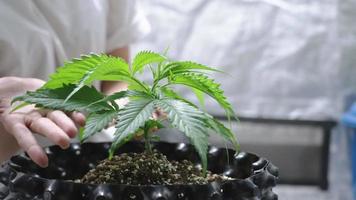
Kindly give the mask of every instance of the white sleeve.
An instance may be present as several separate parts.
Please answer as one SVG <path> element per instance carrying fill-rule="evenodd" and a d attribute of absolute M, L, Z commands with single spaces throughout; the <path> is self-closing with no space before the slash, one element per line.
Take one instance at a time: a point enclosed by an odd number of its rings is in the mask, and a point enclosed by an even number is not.
<path fill-rule="evenodd" d="M 136 0 L 109 0 L 108 16 L 107 27 L 107 38 L 106 51 L 109 52 L 121 47 L 123 47 L 137 40 L 150 31 L 150 26 L 147 20 L 143 14 L 139 9 Z"/>

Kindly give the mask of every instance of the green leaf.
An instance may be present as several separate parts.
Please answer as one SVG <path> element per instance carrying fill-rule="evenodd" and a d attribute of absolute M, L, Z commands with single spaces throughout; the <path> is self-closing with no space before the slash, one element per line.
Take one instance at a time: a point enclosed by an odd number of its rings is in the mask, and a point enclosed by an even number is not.
<path fill-rule="evenodd" d="M 52 89 L 41 88 L 33 92 L 28 92 L 24 95 L 15 98 L 12 102 L 18 101 L 22 101 L 30 104 L 34 104 L 38 107 L 46 108 L 51 109 L 57 109 L 65 111 L 82 111 L 95 112 L 105 110 L 112 110 L 113 108 L 106 102 L 101 102 L 94 105 L 91 104 L 105 97 L 100 93 L 93 87 L 85 86 L 78 91 L 71 99 L 65 102 L 65 98 L 71 93 L 76 86 L 74 85 L 64 85 L 62 88 Z"/>
<path fill-rule="evenodd" d="M 159 87 L 159 90 L 163 96 L 175 99 L 182 99 L 181 95 L 180 95 L 176 92 L 170 88 L 168 87 Z"/>
<path fill-rule="evenodd" d="M 159 63 L 165 61 L 166 59 L 165 57 L 157 53 L 156 53 L 149 51 L 142 51 L 136 55 L 133 61 L 132 68 L 132 72 L 133 76 L 136 72 L 143 70 L 144 66 L 150 64 L 155 63 Z"/>
<path fill-rule="evenodd" d="M 205 121 L 205 117 L 204 113 L 197 109 L 184 102 L 174 99 L 164 99 L 155 101 L 156 106 L 160 108 L 167 113 L 168 118 L 173 127 L 177 128 L 185 134 L 190 140 L 193 145 L 197 151 L 201 159 L 204 173 L 206 172 L 207 166 L 207 159 L 208 139 L 208 135 Z"/>
<path fill-rule="evenodd" d="M 70 62 L 65 63 L 63 67 L 58 68 L 57 72 L 51 75 L 49 81 L 42 88 L 52 88 L 50 89 L 58 88 L 66 84 L 76 84 L 77 86 L 73 90 L 67 97 L 66 101 L 73 96 L 79 89 L 85 85 L 89 85 L 95 80 L 117 80 L 117 77 L 113 76 L 113 74 L 119 75 L 121 77 L 129 77 L 129 68 L 127 63 L 122 59 L 116 57 L 110 56 L 103 54 L 99 55 L 93 54 L 88 55 L 84 55 L 79 59 L 74 59 Z"/>
<path fill-rule="evenodd" d="M 11 110 L 11 113 L 26 106 L 31 104 L 24 102 L 20 104 L 15 107 Z M 15 99 L 11 102 L 13 103 Z"/>
<path fill-rule="evenodd" d="M 116 126 L 117 129 L 115 133 L 115 137 L 110 150 L 110 155 L 112 156 L 116 148 L 120 147 L 122 145 L 128 141 L 134 136 L 137 130 L 145 125 L 145 122 L 149 120 L 154 110 L 154 99 L 140 99 L 134 100 L 129 102 L 123 109 L 119 111 L 118 116 L 118 122 Z"/>
<path fill-rule="evenodd" d="M 222 72 L 218 70 L 204 65 L 189 61 L 177 61 L 175 62 L 171 62 L 164 67 L 161 77 L 162 78 L 168 77 L 171 74 L 177 75 L 178 74 L 191 72 L 190 73 L 196 72 L 199 73 L 201 73 L 204 71 L 209 71 Z"/>
<path fill-rule="evenodd" d="M 205 110 L 206 109 L 205 106 L 205 100 L 204 93 L 200 90 L 193 88 L 192 89 L 192 90 L 196 96 L 201 106 L 201 108 Z"/>
<path fill-rule="evenodd" d="M 159 90 L 163 96 L 162 98 L 167 97 L 173 99 L 179 100 L 184 102 L 188 104 L 193 107 L 198 108 L 195 104 L 188 100 L 184 98 L 173 90 L 167 87 L 160 87 Z"/>
<path fill-rule="evenodd" d="M 119 58 L 114 57 L 103 54 L 98 55 L 94 54 L 85 55 L 78 59 L 74 59 L 70 62 L 65 63 L 64 66 L 57 69 L 57 72 L 51 75 L 49 80 L 44 86 L 44 88 L 58 88 L 66 84 L 77 84 L 81 82 L 86 84 L 90 84 L 94 80 L 102 80 L 105 76 L 111 73 L 125 75 L 129 74 L 129 70 L 128 65 L 125 61 Z"/>
<path fill-rule="evenodd" d="M 148 93 L 143 91 L 135 90 L 129 90 L 128 93 L 128 97 L 132 98 L 130 99 L 135 98 L 142 98 L 151 99 L 153 98 L 153 94 L 152 93 Z"/>
<path fill-rule="evenodd" d="M 115 110 L 112 110 L 108 111 L 103 111 L 94 113 L 90 113 L 87 117 L 86 122 L 83 133 L 81 137 L 81 141 L 83 141 L 87 139 L 91 136 L 104 129 L 105 128 L 115 119 L 117 115 L 117 111 Z"/>
<path fill-rule="evenodd" d="M 123 98 L 128 97 L 129 91 L 125 90 L 123 91 L 117 92 L 106 97 L 101 101 L 108 101 L 117 100 Z"/>
<path fill-rule="evenodd" d="M 234 112 L 231 105 L 227 100 L 222 89 L 220 88 L 220 84 L 215 83 L 213 79 L 211 79 L 206 76 L 202 74 L 194 73 L 183 73 L 176 76 L 174 76 L 170 79 L 170 83 L 175 84 L 185 85 L 192 88 L 199 90 L 215 99 L 224 110 L 225 110 L 228 117 L 233 116 L 235 116 Z"/>
<path fill-rule="evenodd" d="M 111 102 L 117 111 L 118 109 L 118 107 L 116 103 L 114 102 L 115 100 L 123 98 L 128 97 L 128 91 L 120 91 L 108 96 L 106 96 L 103 98 L 90 104 L 89 106 L 91 106 L 99 103 L 106 102 Z"/>
<path fill-rule="evenodd" d="M 206 113 L 205 112 L 206 118 L 206 122 L 209 128 L 211 129 L 217 134 L 221 136 L 228 141 L 230 141 L 233 145 L 237 152 L 238 150 L 239 152 L 240 146 L 235 136 L 231 131 L 231 130 L 227 128 L 221 123 L 215 119 L 210 115 Z M 187 100 L 183 98 L 175 92 L 172 90 L 166 87 L 165 87 L 160 88 L 160 89 L 166 97 L 167 97 L 182 101 L 188 104 L 193 107 L 197 108 L 194 104 Z"/>
<path fill-rule="evenodd" d="M 226 127 L 220 122 L 215 119 L 211 116 L 207 114 L 207 123 L 212 130 L 217 134 L 226 140 L 231 142 L 237 152 L 239 152 L 240 148 L 240 146 L 237 140 L 235 135 L 231 130 Z"/>
<path fill-rule="evenodd" d="M 159 128 L 164 128 L 164 125 L 160 122 L 156 120 L 151 120 L 151 119 L 147 121 L 146 120 L 145 127 L 143 128 L 147 129 L 147 131 L 150 129 L 155 127 L 161 129 Z"/>
<path fill-rule="evenodd" d="M 125 90 L 123 91 L 117 92 L 113 94 L 104 97 L 104 98 L 90 104 L 89 106 L 91 106 L 99 103 L 106 102 L 111 102 L 111 103 L 117 111 L 118 110 L 119 110 L 118 106 L 115 102 L 115 100 L 116 100 L 128 97 L 135 98 L 152 98 L 152 96 L 151 96 L 145 92 L 141 91 L 129 90 Z"/>
<path fill-rule="evenodd" d="M 84 127 L 79 127 L 78 136 L 77 134 L 77 139 L 79 139 L 79 141 L 82 141 L 83 136 L 84 132 Z"/>
<path fill-rule="evenodd" d="M 150 137 L 151 141 L 155 142 L 159 142 L 160 140 L 160 136 L 156 135 L 153 135 Z"/>

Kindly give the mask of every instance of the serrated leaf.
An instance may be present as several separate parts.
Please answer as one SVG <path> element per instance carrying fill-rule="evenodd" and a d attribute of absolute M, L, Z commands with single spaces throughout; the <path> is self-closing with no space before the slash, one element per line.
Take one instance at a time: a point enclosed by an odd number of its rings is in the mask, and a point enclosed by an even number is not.
<path fill-rule="evenodd" d="M 115 101 L 116 100 L 129 97 L 133 98 L 137 97 L 144 98 L 151 98 L 153 97 L 149 95 L 151 94 L 147 94 L 146 92 L 133 90 L 125 90 L 123 91 L 117 92 L 113 94 L 104 97 L 104 98 L 92 103 L 91 105 L 94 105 L 101 102 L 112 102 L 113 105 Z M 116 103 L 115 105 L 117 105 Z M 117 108 L 116 110 L 118 110 Z"/>
<path fill-rule="evenodd" d="M 211 129 L 218 135 L 219 135 L 228 141 L 230 141 L 233 145 L 236 151 L 239 151 L 240 147 L 235 135 L 231 132 L 231 130 L 226 127 L 220 122 L 215 119 L 210 115 L 206 113 L 204 114 L 208 117 L 206 118 L 207 126 Z M 198 108 L 198 107 L 191 102 L 185 99 L 172 90 L 166 87 L 165 87 L 160 88 L 160 89 L 166 97 L 167 97 L 182 101 L 188 104 L 193 107 Z"/>
<path fill-rule="evenodd" d="M 129 91 L 125 90 L 123 91 L 117 92 L 110 95 L 104 98 L 102 101 L 108 101 L 117 100 L 123 98 L 128 97 Z"/>
<path fill-rule="evenodd" d="M 139 100 L 130 101 L 123 109 L 119 111 L 118 116 L 118 122 L 116 126 L 117 130 L 115 132 L 115 137 L 113 141 L 112 146 L 110 150 L 110 155 L 112 155 L 115 149 L 119 147 L 128 141 L 129 141 L 140 127 L 144 126 L 145 122 L 149 120 L 154 110 L 154 99 L 137 99 Z"/>
<path fill-rule="evenodd" d="M 176 92 L 170 88 L 166 87 L 160 87 L 159 89 L 163 96 L 164 95 L 166 97 L 172 98 L 175 99 L 180 99 L 182 98 L 181 95 L 180 95 Z"/>
<path fill-rule="evenodd" d="M 94 54 L 85 55 L 78 59 L 74 59 L 70 62 L 65 63 L 63 67 L 59 67 L 55 73 L 51 75 L 49 81 L 42 87 L 47 88 L 58 88 L 66 84 L 77 84 L 81 82 L 85 84 L 90 84 L 94 80 L 102 80 L 105 76 L 105 74 L 109 74 L 113 73 L 118 74 L 125 75 L 129 74 L 128 64 L 123 60 L 119 58 L 114 57 L 103 54 L 98 55 Z M 101 79 L 95 79 L 99 77 Z"/>
<path fill-rule="evenodd" d="M 87 139 L 93 135 L 107 127 L 116 117 L 117 115 L 117 111 L 115 110 L 111 110 L 102 112 L 104 111 L 94 113 L 90 113 L 87 117 L 86 122 L 83 133 L 81 137 L 81 141 L 83 141 Z"/>
<path fill-rule="evenodd" d="M 231 142 L 237 152 L 239 152 L 240 148 L 240 146 L 237 140 L 235 135 L 231 130 L 226 127 L 222 123 L 215 119 L 211 116 L 207 114 L 206 114 L 207 116 L 206 121 L 207 119 L 207 123 L 209 126 L 216 134 L 220 136 L 226 140 Z"/>
<path fill-rule="evenodd" d="M 198 108 L 195 104 L 188 100 L 184 98 L 173 90 L 167 87 L 163 87 L 159 88 L 159 89 L 163 96 L 163 98 L 166 97 L 173 99 L 179 100 L 184 102 L 188 104 L 193 107 Z"/>
<path fill-rule="evenodd" d="M 116 103 L 114 103 L 114 101 L 122 98 L 128 97 L 128 91 L 120 91 L 108 96 L 106 96 L 103 98 L 90 104 L 89 106 L 94 105 L 98 103 L 105 102 L 113 102 L 111 103 L 115 105 L 113 105 L 116 109 L 116 111 L 118 107 Z"/>
<path fill-rule="evenodd" d="M 192 89 L 192 90 L 197 98 L 199 102 L 199 103 L 201 106 L 201 108 L 205 110 L 206 109 L 205 106 L 205 100 L 204 93 L 200 90 L 193 88 Z"/>
<path fill-rule="evenodd" d="M 204 113 L 184 102 L 174 99 L 163 99 L 161 100 L 155 101 L 156 106 L 160 108 L 167 113 L 167 116 L 172 126 L 178 129 L 184 133 L 190 140 L 192 145 L 194 146 L 198 153 L 201 159 L 204 173 L 206 172 L 207 166 L 207 159 L 208 139 L 208 135 L 205 122 L 205 117 Z"/>
<path fill-rule="evenodd" d="M 65 111 L 82 111 L 95 112 L 105 110 L 112 110 L 112 107 L 106 102 L 101 102 L 94 105 L 90 105 L 93 103 L 105 97 L 100 93 L 93 87 L 85 86 L 78 91 L 71 99 L 65 102 L 65 98 L 71 93 L 76 86 L 74 85 L 66 85 L 61 88 L 51 89 L 41 88 L 33 92 L 28 92 L 24 95 L 15 98 L 12 102 L 18 101 L 22 101 L 30 104 L 34 104 L 38 107 L 46 108 L 51 109 L 57 109 Z"/>
<path fill-rule="evenodd" d="M 233 116 L 235 116 L 234 112 L 231 105 L 227 100 L 222 89 L 220 88 L 220 84 L 215 83 L 213 79 L 211 79 L 206 76 L 202 74 L 194 73 L 183 73 L 178 75 L 171 78 L 170 81 L 172 84 L 176 84 L 185 85 L 195 89 L 199 90 L 215 99 L 224 110 L 225 110 L 228 117 Z"/>
<path fill-rule="evenodd" d="M 128 97 L 133 98 L 144 98 L 149 99 L 153 98 L 152 94 L 151 93 L 143 92 L 145 91 L 133 90 L 129 90 L 128 93 Z"/>
<path fill-rule="evenodd" d="M 141 71 L 146 65 L 154 63 L 159 63 L 165 61 L 166 59 L 165 57 L 157 53 L 155 53 L 151 51 L 143 51 L 139 53 L 135 56 L 135 57 L 132 64 L 132 74 L 134 74 L 137 72 Z"/>
<path fill-rule="evenodd" d="M 172 62 L 166 65 L 163 70 L 161 77 L 162 78 L 167 77 L 171 74 L 170 73 L 175 75 L 183 73 L 191 73 L 195 72 L 200 73 L 204 71 L 207 71 L 222 72 L 217 69 L 213 68 L 197 63 L 189 61 L 175 61 L 177 62 Z"/>
<path fill-rule="evenodd" d="M 11 110 L 11 113 L 26 106 L 31 104 L 24 102 L 20 104 L 15 107 Z M 13 102 L 11 103 L 13 103 L 15 99 L 11 101 Z"/>
<path fill-rule="evenodd" d="M 115 57 L 110 56 L 103 54 L 99 55 L 93 54 L 88 55 L 84 55 L 79 59 L 74 59 L 70 62 L 65 63 L 63 67 L 58 68 L 57 72 L 51 75 L 49 81 L 42 88 L 52 88 L 50 89 L 58 88 L 66 84 L 75 84 L 77 85 L 72 92 L 68 94 L 66 100 L 70 99 L 76 92 L 85 85 L 89 85 L 95 80 L 117 80 L 117 77 L 113 76 L 113 74 L 117 74 L 121 77 L 129 77 L 129 71 L 128 64 L 122 59 Z"/>

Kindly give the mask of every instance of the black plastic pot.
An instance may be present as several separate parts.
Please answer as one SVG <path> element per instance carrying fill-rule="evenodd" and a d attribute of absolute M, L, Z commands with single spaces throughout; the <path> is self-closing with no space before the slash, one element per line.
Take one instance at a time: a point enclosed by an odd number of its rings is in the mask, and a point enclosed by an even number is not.
<path fill-rule="evenodd" d="M 49 157 L 50 163 L 48 168 L 43 169 L 34 164 L 25 154 L 12 157 L 10 161 L 6 163 L 0 171 L 0 199 L 27 200 L 27 199 L 46 200 L 52 199 L 59 200 L 79 200 L 83 199 L 94 200 L 146 200 L 150 199 L 157 200 L 208 200 L 213 199 L 220 200 L 278 200 L 277 195 L 273 193 L 272 188 L 276 185 L 276 181 L 278 176 L 278 169 L 270 162 L 253 154 L 245 153 L 234 155 L 233 151 L 229 150 L 227 155 L 226 149 L 213 147 L 209 147 L 209 163 L 208 167 L 212 172 L 226 175 L 237 179 L 220 183 L 214 182 L 204 185 L 155 185 L 139 186 L 118 184 L 116 185 L 97 185 L 76 183 L 70 180 L 80 178 L 89 170 L 95 167 L 98 162 L 107 157 L 107 151 L 110 146 L 110 143 L 88 143 L 83 145 L 77 144 L 72 144 L 70 148 L 66 150 L 62 150 L 56 146 L 46 148 L 46 152 Z M 177 144 L 159 142 L 154 144 L 154 148 L 166 155 L 168 159 L 175 160 L 187 159 L 199 165 L 199 159 L 192 146 L 183 143 Z M 125 145 L 118 150 L 118 153 L 129 152 L 141 152 L 145 146 L 141 143 L 132 142 Z"/>

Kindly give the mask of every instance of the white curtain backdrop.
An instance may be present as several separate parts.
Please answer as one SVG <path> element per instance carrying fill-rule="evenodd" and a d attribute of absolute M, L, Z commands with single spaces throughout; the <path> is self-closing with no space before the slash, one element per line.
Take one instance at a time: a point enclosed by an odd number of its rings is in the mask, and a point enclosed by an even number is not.
<path fill-rule="evenodd" d="M 141 0 L 140 3 L 151 24 L 151 33 L 141 42 L 133 46 L 133 52 L 146 49 L 162 52 L 169 46 L 168 56 L 174 59 L 190 60 L 218 67 L 228 73 L 215 75 L 216 80 L 221 83 L 229 99 L 233 103 L 237 113 L 242 116 L 311 119 L 337 119 L 342 111 L 344 98 L 356 90 L 356 1 L 352 0 L 202 0 L 192 0 L 188 1 L 180 0 L 169 1 L 165 0 Z M 211 112 L 220 114 L 222 110 L 215 104 L 208 100 L 208 107 Z"/>

